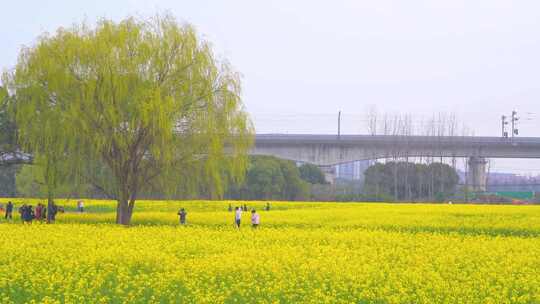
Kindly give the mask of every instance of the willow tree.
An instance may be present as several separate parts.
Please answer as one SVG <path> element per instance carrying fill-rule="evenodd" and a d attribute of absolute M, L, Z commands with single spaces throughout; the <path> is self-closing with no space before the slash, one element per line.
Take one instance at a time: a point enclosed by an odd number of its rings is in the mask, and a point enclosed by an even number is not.
<path fill-rule="evenodd" d="M 17 93 L 17 121 L 34 150 L 44 143 L 52 142 L 57 149 L 51 154 L 39 153 L 47 159 L 60 155 L 62 166 L 54 167 L 62 173 L 69 173 L 101 189 L 117 201 L 117 223 L 129 225 L 137 196 L 144 190 L 158 186 L 164 191 L 190 193 L 202 189 L 211 197 L 221 197 L 228 180 L 237 182 L 244 176 L 247 159 L 246 155 L 252 140 L 252 126 L 241 102 L 239 75 L 233 71 L 227 63 L 216 59 L 209 44 L 199 38 L 191 26 L 179 24 L 171 15 L 145 20 L 130 18 L 118 23 L 103 18 L 94 28 L 85 24 L 59 29 L 55 34 L 41 36 L 35 45 L 22 50 L 17 64 L 8 81 L 11 90 Z M 37 125 L 50 122 L 52 128 L 35 128 L 33 121 Z"/>

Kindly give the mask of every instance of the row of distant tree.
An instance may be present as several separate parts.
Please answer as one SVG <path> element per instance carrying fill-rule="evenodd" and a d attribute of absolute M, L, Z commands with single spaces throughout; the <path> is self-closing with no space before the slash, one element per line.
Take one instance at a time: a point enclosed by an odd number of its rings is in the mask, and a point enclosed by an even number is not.
<path fill-rule="evenodd" d="M 365 173 L 365 186 L 364 191 L 368 196 L 377 197 L 383 196 L 386 197 L 390 196 L 395 200 L 442 200 L 454 195 L 459 181 L 459 177 L 455 169 L 448 165 L 443 163 L 435 163 L 427 164 L 404 162 L 389 162 L 385 163 L 378 163 L 368 168 Z"/>
<path fill-rule="evenodd" d="M 443 200 L 455 194 L 459 179 L 457 173 L 451 166 L 439 163 L 425 164 L 398 162 L 377 163 L 366 169 L 363 187 L 359 187 L 353 182 L 330 185 L 326 182 L 323 172 L 316 166 L 311 164 L 304 164 L 297 166 L 294 162 L 269 156 L 254 156 L 249 158 L 249 162 L 244 180 L 238 183 L 230 182 L 224 196 L 228 199 L 251 200 L 314 200 L 337 201 L 384 201 Z M 20 166 L 8 166 L 0 168 L 0 196 L 46 197 L 47 193 L 46 185 L 39 177 L 43 175 L 41 166 L 24 165 Z M 75 187 L 71 183 L 67 183 L 57 185 L 57 196 L 62 197 L 83 197 L 106 198 L 100 189 L 89 183 L 81 183 Z M 170 196 L 159 188 L 150 188 L 140 194 L 141 198 L 212 198 L 204 195 L 204 191 L 196 195 L 187 194 Z M 356 192 L 357 188 L 363 188 L 362 194 Z M 102 174 L 108 174 L 104 170 Z"/>
<path fill-rule="evenodd" d="M 234 199 L 249 199 L 258 200 L 263 199 L 286 200 L 310 200 L 310 184 L 326 184 L 324 174 L 317 166 L 309 164 L 303 164 L 298 167 L 294 162 L 269 156 L 255 156 L 250 158 L 250 163 L 247 170 L 245 183 L 230 186 L 227 197 Z"/>
<path fill-rule="evenodd" d="M 249 160 L 244 179 L 240 182 L 229 182 L 225 195 L 228 199 L 259 200 L 267 199 L 276 200 L 309 200 L 311 184 L 326 184 L 323 173 L 317 166 L 310 164 L 304 164 L 297 166 L 294 162 L 269 156 L 252 156 Z M 43 167 L 32 165 L 19 165 L 0 168 L 0 196 L 46 197 L 47 193 L 46 185 L 40 177 L 43 176 Z M 89 183 L 80 183 L 76 186 L 68 182 L 57 185 L 57 196 L 62 197 L 83 197 L 106 198 L 100 189 Z M 194 195 L 189 193 L 169 195 L 161 189 L 159 187 L 147 189 L 139 195 L 143 198 L 207 198 L 211 200 L 211 196 L 204 194 L 204 190 Z M 102 174 L 107 175 L 107 171 L 103 169 Z M 111 177 L 100 177 L 106 179 Z"/>

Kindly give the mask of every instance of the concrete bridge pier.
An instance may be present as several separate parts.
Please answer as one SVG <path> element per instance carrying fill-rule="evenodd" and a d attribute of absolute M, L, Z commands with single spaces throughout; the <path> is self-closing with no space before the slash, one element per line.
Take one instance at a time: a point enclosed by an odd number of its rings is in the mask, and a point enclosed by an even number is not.
<path fill-rule="evenodd" d="M 329 184 L 334 184 L 336 176 L 336 167 L 334 166 L 319 166 L 319 167 L 324 174 L 326 182 L 331 183 Z"/>
<path fill-rule="evenodd" d="M 468 161 L 470 175 L 471 177 L 471 185 L 472 191 L 479 192 L 485 192 L 487 189 L 486 184 L 487 186 L 487 177 L 486 168 L 487 160 L 482 157 L 470 157 Z"/>

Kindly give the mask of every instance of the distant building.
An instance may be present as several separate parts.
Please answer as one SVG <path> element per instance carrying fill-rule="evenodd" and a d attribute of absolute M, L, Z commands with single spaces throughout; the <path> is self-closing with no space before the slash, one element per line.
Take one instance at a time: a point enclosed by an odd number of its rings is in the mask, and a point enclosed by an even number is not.
<path fill-rule="evenodd" d="M 370 160 L 361 160 L 363 161 L 358 161 L 347 163 L 341 164 L 336 166 L 336 177 L 341 179 L 362 181 L 363 183 L 364 178 L 364 174 L 367 169 L 374 162 Z"/>

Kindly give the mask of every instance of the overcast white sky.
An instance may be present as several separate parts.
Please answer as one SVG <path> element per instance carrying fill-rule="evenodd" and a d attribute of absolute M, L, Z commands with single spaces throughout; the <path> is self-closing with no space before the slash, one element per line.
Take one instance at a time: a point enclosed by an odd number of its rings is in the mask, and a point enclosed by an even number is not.
<path fill-rule="evenodd" d="M 244 102 L 254 121 L 258 132 L 317 133 L 335 133 L 336 115 L 340 109 L 343 113 L 343 132 L 348 133 L 365 133 L 364 113 L 369 105 L 376 105 L 379 112 L 410 113 L 417 123 L 438 112 L 453 112 L 478 135 L 500 135 L 500 114 L 508 114 L 514 107 L 521 115 L 520 133 L 524 136 L 540 136 L 540 1 L 475 0 L 423 1 L 415 0 L 401 1 L 379 0 L 375 1 L 343 0 L 326 1 L 302 0 L 257 1 L 105 0 L 82 1 L 68 0 L 13 1 L 3 0 L 0 9 L 0 67 L 9 68 L 14 65 L 21 45 L 31 44 L 40 33 L 85 20 L 90 23 L 103 16 L 118 20 L 130 15 L 147 17 L 167 10 L 182 21 L 192 23 L 203 37 L 211 41 L 217 54 L 226 59 L 243 75 Z M 540 164 L 523 163 L 527 172 L 540 172 Z M 511 171 L 517 163 L 499 162 L 501 170 Z"/>

